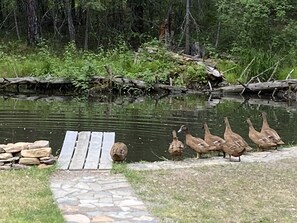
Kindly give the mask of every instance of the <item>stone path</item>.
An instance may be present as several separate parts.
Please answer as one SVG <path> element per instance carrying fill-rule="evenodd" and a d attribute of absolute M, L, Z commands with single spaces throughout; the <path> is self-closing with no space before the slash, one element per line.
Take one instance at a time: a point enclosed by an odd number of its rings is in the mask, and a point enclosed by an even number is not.
<path fill-rule="evenodd" d="M 102 222 L 107 223 L 111 222 L 120 223 L 149 223 L 158 222 L 157 218 L 154 217 L 149 214 L 143 202 L 136 197 L 130 185 L 122 174 L 112 174 L 108 171 L 59 171 L 53 175 L 51 182 L 51 188 L 59 207 L 64 215 L 66 222 L 71 223 L 75 223 Z M 142 170 L 154 170 L 175 168 L 183 168 L 194 167 L 204 165 L 240 165 L 240 162 L 231 162 L 227 159 L 220 157 L 214 157 L 210 158 L 197 160 L 195 159 L 187 159 L 183 161 L 171 161 L 135 163 L 128 164 L 129 169 Z M 241 156 L 241 162 L 271 162 L 288 158 L 297 157 L 297 147 L 292 147 L 279 150 L 280 151 L 254 152 Z"/>
<path fill-rule="evenodd" d="M 158 222 L 157 219 L 149 214 L 143 202 L 138 199 L 134 194 L 132 189 L 125 177 L 119 174 L 111 174 L 106 171 L 60 171 L 55 173 L 51 179 L 51 189 L 54 195 L 56 201 L 64 216 L 66 222 L 71 223 L 77 223 L 102 222 L 107 223 L 111 222 L 120 223 L 131 223 L 135 222 L 140 223 L 149 223 Z"/>

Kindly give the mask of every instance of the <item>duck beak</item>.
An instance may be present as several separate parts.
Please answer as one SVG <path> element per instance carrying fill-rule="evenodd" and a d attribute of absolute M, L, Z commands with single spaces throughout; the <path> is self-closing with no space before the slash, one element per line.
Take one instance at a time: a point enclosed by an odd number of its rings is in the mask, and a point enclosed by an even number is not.
<path fill-rule="evenodd" d="M 183 130 L 181 128 L 177 131 L 179 133 Z"/>

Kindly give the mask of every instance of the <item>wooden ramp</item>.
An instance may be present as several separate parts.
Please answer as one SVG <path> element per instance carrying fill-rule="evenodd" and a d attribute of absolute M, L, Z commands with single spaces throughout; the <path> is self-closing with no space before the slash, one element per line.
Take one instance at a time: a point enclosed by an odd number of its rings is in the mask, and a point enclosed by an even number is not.
<path fill-rule="evenodd" d="M 64 170 L 97 170 L 95 169 L 103 170 L 107 170 L 112 168 L 112 160 L 110 156 L 110 150 L 115 140 L 115 132 L 96 132 L 84 131 L 80 132 L 74 131 L 67 131 L 64 140 L 63 144 L 58 160 L 58 168 Z"/>

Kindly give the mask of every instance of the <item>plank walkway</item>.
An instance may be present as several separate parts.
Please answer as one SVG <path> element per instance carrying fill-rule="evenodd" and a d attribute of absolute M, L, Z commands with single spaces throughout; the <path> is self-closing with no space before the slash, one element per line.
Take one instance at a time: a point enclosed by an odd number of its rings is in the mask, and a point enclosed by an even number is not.
<path fill-rule="evenodd" d="M 58 168 L 62 170 L 108 170 L 112 168 L 112 160 L 110 156 L 110 150 L 115 140 L 115 132 L 100 132 L 80 131 L 82 132 L 74 131 L 67 131 L 64 140 L 63 144 L 58 160 Z"/>

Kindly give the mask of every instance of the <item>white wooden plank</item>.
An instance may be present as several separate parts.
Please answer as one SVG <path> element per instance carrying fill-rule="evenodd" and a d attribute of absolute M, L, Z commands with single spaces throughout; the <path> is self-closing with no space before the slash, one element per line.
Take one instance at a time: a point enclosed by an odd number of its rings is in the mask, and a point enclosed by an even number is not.
<path fill-rule="evenodd" d="M 103 137 L 102 151 L 99 164 L 99 169 L 111 169 L 112 167 L 112 160 L 110 156 L 110 150 L 115 141 L 115 133 L 113 132 L 104 132 Z"/>
<path fill-rule="evenodd" d="M 99 164 L 99 160 L 101 152 L 102 144 L 103 133 L 101 132 L 92 132 L 91 134 L 90 145 L 89 143 L 88 153 L 86 159 L 85 166 L 84 164 L 84 169 L 98 169 Z"/>
<path fill-rule="evenodd" d="M 91 132 L 81 131 L 83 132 L 79 132 L 76 147 L 74 152 L 73 157 L 70 164 L 69 169 L 74 170 L 79 170 L 83 169 L 88 148 L 89 144 L 89 140 L 90 138 Z"/>
<path fill-rule="evenodd" d="M 78 132 L 76 131 L 67 131 L 65 135 L 65 137 L 63 143 L 58 160 L 58 163 L 59 169 L 68 169 L 73 153 L 75 146 Z"/>

